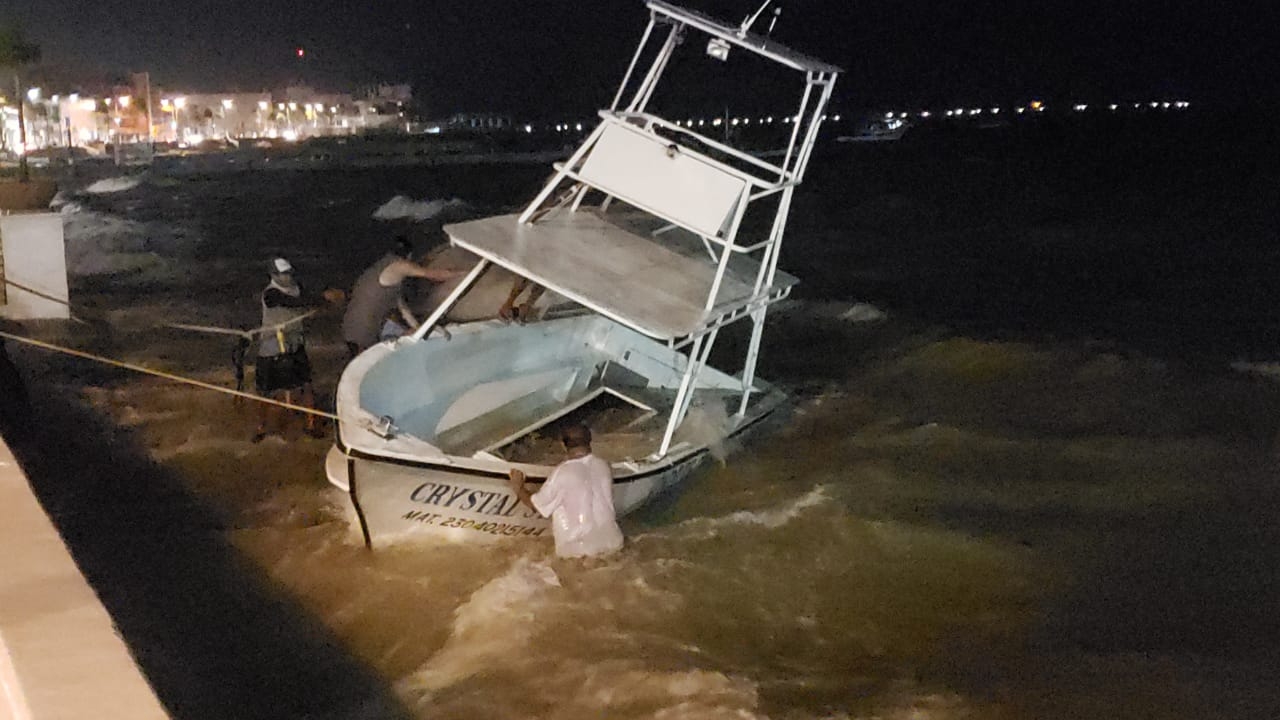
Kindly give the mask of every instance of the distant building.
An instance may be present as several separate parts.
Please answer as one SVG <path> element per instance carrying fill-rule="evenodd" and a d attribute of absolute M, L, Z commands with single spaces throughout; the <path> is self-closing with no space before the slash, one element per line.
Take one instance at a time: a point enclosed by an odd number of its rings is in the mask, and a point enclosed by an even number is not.
<path fill-rule="evenodd" d="M 511 116 L 499 113 L 485 112 L 477 113 L 459 113 L 450 117 L 444 124 L 447 129 L 454 130 L 467 130 L 479 132 L 495 132 L 511 130 L 514 126 Z"/>

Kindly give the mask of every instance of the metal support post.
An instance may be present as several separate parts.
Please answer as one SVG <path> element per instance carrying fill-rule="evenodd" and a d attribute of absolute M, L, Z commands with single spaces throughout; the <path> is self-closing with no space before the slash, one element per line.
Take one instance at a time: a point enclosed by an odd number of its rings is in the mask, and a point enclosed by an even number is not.
<path fill-rule="evenodd" d="M 422 340 L 469 289 L 487 268 L 490 261 L 486 259 L 481 259 L 436 309 L 432 313 L 411 336 L 416 341 Z"/>

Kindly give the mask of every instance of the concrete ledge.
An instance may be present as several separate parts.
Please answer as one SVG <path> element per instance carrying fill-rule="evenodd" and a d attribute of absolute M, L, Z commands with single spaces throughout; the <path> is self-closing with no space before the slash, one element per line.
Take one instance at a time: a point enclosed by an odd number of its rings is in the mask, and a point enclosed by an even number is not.
<path fill-rule="evenodd" d="M 28 487 L 28 481 L 7 445 L 0 439 L 0 507 L 4 507 L 4 518 L 0 525 L 0 719 L 43 720 L 82 718 L 145 720 L 169 717 L 113 628 L 113 622 L 78 569 L 55 528 Z"/>

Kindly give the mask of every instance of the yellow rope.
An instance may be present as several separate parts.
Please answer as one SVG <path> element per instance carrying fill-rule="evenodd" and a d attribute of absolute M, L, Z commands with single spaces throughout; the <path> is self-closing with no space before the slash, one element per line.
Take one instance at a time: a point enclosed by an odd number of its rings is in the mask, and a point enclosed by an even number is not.
<path fill-rule="evenodd" d="M 47 350 L 53 351 L 166 379 L 257 401 L 316 416 L 338 420 L 337 415 L 307 407 L 283 402 L 249 393 L 228 388 L 120 361 L 6 332 L 0 331 L 1 337 Z"/>

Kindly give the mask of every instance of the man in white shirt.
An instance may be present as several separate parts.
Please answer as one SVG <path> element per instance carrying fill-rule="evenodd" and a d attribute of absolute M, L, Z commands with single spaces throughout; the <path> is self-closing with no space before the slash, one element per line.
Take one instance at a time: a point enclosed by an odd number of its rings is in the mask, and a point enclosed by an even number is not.
<path fill-rule="evenodd" d="M 557 555 L 564 557 L 582 557 L 608 554 L 616 551 L 623 546 L 623 536 L 617 523 L 613 502 L 611 469 L 607 462 L 591 453 L 591 432 L 584 425 L 572 425 L 564 429 L 561 438 L 569 458 L 557 466 L 537 493 L 531 494 L 524 488 L 525 476 L 520 470 L 511 469 L 509 481 L 512 491 L 521 501 L 545 517 L 550 517 Z"/>

